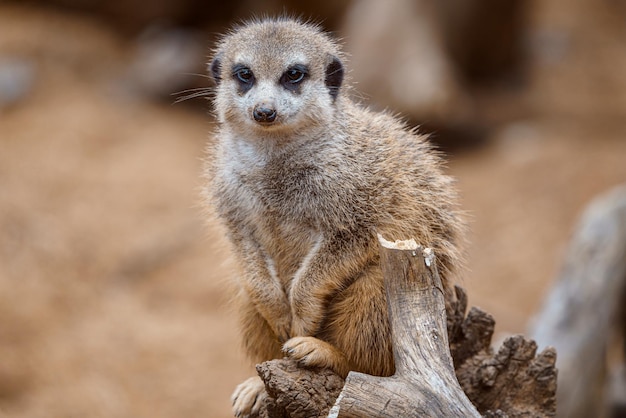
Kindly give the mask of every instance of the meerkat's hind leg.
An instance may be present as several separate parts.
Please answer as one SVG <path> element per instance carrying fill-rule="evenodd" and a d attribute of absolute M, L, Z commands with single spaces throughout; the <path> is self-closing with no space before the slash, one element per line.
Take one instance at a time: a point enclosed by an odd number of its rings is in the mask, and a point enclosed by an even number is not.
<path fill-rule="evenodd" d="M 283 351 L 286 356 L 290 358 L 298 361 L 298 364 L 304 367 L 314 367 L 329 368 L 345 379 L 350 370 L 348 361 L 343 353 L 331 344 L 317 338 L 308 336 L 301 336 L 289 339 L 283 346 Z"/>
<path fill-rule="evenodd" d="M 258 416 L 260 407 L 267 396 L 263 381 L 258 377 L 251 377 L 237 386 L 231 397 L 233 408 L 233 413 L 237 418 L 254 417 Z"/>

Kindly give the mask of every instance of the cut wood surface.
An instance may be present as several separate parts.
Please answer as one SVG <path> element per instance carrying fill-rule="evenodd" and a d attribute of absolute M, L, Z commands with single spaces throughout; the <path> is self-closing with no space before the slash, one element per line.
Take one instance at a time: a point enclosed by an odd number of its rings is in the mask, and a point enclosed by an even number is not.
<path fill-rule="evenodd" d="M 256 366 L 270 396 L 259 416 L 271 418 L 338 417 L 477 417 L 482 415 L 491 417 L 554 416 L 556 386 L 555 351 L 548 349 L 536 356 L 536 344 L 519 336 L 508 338 L 495 354 L 490 347 L 495 321 L 490 315 L 474 307 L 466 317 L 467 297 L 461 287 L 456 287 L 456 296 L 447 323 L 443 288 L 436 270 L 433 253 L 410 241 L 391 243 L 381 240 L 381 258 L 387 294 L 396 366 L 396 374 L 386 378 L 351 372 L 345 382 L 328 370 L 308 370 L 300 368 L 291 360 L 275 360 Z"/>
<path fill-rule="evenodd" d="M 592 202 L 582 217 L 569 246 L 562 269 L 542 309 L 535 319 L 535 326 L 531 334 L 538 344 L 555 346 L 559 354 L 557 364 L 559 370 L 558 415 L 565 417 L 601 416 L 605 404 L 603 397 L 607 380 L 607 348 L 615 328 L 622 332 L 625 324 L 617 324 L 623 309 L 626 291 L 626 186 L 621 186 Z"/>

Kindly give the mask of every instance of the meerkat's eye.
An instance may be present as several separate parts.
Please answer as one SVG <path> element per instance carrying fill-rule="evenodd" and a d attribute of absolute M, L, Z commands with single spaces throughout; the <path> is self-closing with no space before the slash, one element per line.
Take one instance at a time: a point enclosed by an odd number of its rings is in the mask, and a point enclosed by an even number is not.
<path fill-rule="evenodd" d="M 240 65 L 238 65 L 233 68 L 233 74 L 237 79 L 239 81 L 244 84 L 252 84 L 254 81 L 254 75 L 252 71 L 247 67 Z"/>
<path fill-rule="evenodd" d="M 253 87 L 255 80 L 254 74 L 250 68 L 241 64 L 237 64 L 232 69 L 232 75 L 234 79 L 238 82 L 238 88 L 239 94 L 243 95 L 247 92 Z"/>
<path fill-rule="evenodd" d="M 304 79 L 306 73 L 296 68 L 293 68 L 288 70 L 285 74 L 289 82 L 296 84 L 300 82 Z"/>
<path fill-rule="evenodd" d="M 280 80 L 281 85 L 287 89 L 294 92 L 299 92 L 300 85 L 307 76 L 308 74 L 308 69 L 305 65 L 296 64 L 288 69 L 282 76 Z"/>

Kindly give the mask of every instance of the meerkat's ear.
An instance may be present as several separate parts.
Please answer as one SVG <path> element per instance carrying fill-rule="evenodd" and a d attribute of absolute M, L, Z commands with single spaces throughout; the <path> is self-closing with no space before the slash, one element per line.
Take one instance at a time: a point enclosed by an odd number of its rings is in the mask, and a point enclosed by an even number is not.
<path fill-rule="evenodd" d="M 325 83 L 328 88 L 333 99 L 337 97 L 343 80 L 344 74 L 344 69 L 342 64 L 338 57 L 332 56 L 330 63 L 327 65 L 325 73 Z"/>
<path fill-rule="evenodd" d="M 212 76 L 216 84 L 219 84 L 221 80 L 221 54 L 217 54 L 209 65 L 209 69 Z"/>

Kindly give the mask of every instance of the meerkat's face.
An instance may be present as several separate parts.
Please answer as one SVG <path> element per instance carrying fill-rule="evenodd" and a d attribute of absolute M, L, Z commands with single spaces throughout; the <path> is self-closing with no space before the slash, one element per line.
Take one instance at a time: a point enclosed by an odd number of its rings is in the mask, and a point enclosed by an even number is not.
<path fill-rule="evenodd" d="M 336 45 L 315 27 L 288 20 L 275 20 L 255 23 L 245 26 L 224 38 L 210 67 L 217 84 L 215 106 L 220 123 L 228 123 L 230 128 L 255 134 L 264 133 L 289 133 L 314 124 L 327 124 L 332 115 L 343 79 L 343 68 Z"/>

